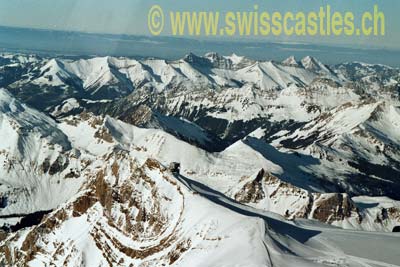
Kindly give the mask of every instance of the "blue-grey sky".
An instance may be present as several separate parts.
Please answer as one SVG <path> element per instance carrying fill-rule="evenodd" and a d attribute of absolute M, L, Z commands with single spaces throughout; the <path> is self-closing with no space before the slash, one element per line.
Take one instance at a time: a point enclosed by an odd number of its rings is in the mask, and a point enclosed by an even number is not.
<path fill-rule="evenodd" d="M 337 11 L 352 11 L 358 16 L 365 11 L 372 11 L 374 4 L 378 4 L 381 11 L 385 12 L 386 20 L 386 36 L 382 37 L 321 37 L 301 39 L 297 37 L 279 37 L 277 41 L 302 41 L 314 43 L 331 43 L 348 45 L 355 44 L 375 47 L 400 48 L 400 18 L 399 14 L 400 0 L 256 0 L 252 1 L 236 0 L 154 0 L 0 0 L 0 25 L 35 28 L 107 33 L 148 35 L 147 24 L 147 13 L 150 7 L 155 4 L 161 5 L 165 11 L 175 10 L 180 11 L 188 10 L 199 11 L 237 11 L 252 11 L 254 3 L 259 6 L 259 10 L 274 11 L 309 11 L 316 10 L 321 6 L 329 4 Z M 264 39 L 268 41 L 267 37 L 259 37 Z"/>

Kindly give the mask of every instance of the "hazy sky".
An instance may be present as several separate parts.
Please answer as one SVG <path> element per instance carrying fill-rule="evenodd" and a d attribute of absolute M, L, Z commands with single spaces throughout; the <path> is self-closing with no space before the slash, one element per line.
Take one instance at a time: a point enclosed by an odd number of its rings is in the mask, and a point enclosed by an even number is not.
<path fill-rule="evenodd" d="M 150 7 L 155 4 L 161 5 L 165 11 L 174 10 L 193 10 L 200 11 L 205 10 L 210 11 L 217 10 L 221 11 L 252 10 L 254 4 L 259 4 L 259 10 L 276 11 L 308 11 L 315 10 L 320 6 L 328 4 L 338 11 L 353 11 L 356 15 L 367 10 L 372 11 L 374 4 L 378 4 L 380 9 L 386 14 L 386 37 L 329 37 L 300 40 L 295 38 L 279 37 L 279 41 L 301 41 L 323 43 L 352 44 L 400 49 L 400 0 L 394 0 L 272 0 L 258 0 L 254 1 L 242 0 L 162 0 L 157 1 L 153 0 L 0 0 L 0 25 L 9 26 L 66 30 L 108 33 L 119 33 L 148 35 L 147 26 L 147 13 Z M 268 37 L 259 37 L 269 41 Z"/>

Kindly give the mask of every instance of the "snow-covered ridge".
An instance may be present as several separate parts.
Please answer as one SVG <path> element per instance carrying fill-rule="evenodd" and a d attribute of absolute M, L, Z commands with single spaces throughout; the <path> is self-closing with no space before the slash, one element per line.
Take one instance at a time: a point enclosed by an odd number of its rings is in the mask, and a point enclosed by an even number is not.
<path fill-rule="evenodd" d="M 75 171 L 81 168 L 80 163 L 76 158 L 76 154 L 67 136 L 58 127 L 56 122 L 44 114 L 37 111 L 18 101 L 5 90 L 0 88 L 0 143 L 0 163 L 2 167 L 0 171 L 0 196 L 7 205 L 0 210 L 0 216 L 15 214 L 27 214 L 38 211 L 51 209 L 62 203 L 78 190 L 81 181 L 68 180 L 61 182 L 66 177 L 73 175 Z M 59 194 L 60 190 L 65 193 Z"/>
<path fill-rule="evenodd" d="M 138 88 L 152 88 L 159 91 L 179 88 L 190 90 L 206 88 L 217 88 L 234 87 L 239 88 L 244 84 L 254 84 L 265 90 L 284 88 L 291 84 L 302 86 L 310 84 L 318 76 L 322 76 L 337 80 L 336 74 L 314 58 L 306 57 L 297 65 L 268 61 L 256 61 L 235 55 L 229 56 L 222 56 L 215 53 L 208 53 L 203 57 L 190 54 L 180 60 L 170 61 L 153 59 L 143 60 L 138 60 L 126 58 L 102 57 L 76 60 L 57 58 L 34 61 L 30 60 L 18 60 L 14 58 L 15 63 L 25 67 L 26 62 L 30 62 L 27 75 L 28 80 L 23 79 L 17 83 L 23 84 L 30 83 L 40 86 L 60 87 L 65 89 L 72 86 L 85 91 L 93 97 L 111 98 L 124 96 Z M 112 91 L 104 87 L 113 87 Z"/>

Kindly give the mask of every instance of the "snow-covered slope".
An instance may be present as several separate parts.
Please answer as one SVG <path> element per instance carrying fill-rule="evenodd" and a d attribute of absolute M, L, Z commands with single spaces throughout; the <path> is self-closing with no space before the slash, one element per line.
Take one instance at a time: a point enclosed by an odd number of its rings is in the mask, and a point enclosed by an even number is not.
<path fill-rule="evenodd" d="M 27 214 L 38 211 L 52 209 L 66 200 L 79 189 L 80 180 L 75 178 L 73 174 L 81 169 L 80 163 L 76 159 L 76 152 L 72 148 L 67 136 L 59 130 L 56 122 L 39 112 L 19 102 L 3 89 L 0 89 L 0 141 L 0 163 L 2 167 L 0 171 L 0 195 L 6 204 L 4 208 L 0 209 L 0 215 Z M 64 179 L 68 176 L 72 179 Z M 61 184 L 60 180 L 65 180 Z"/>
<path fill-rule="evenodd" d="M 100 266 L 104 265 L 119 266 L 138 266 L 142 264 L 149 266 L 191 266 L 207 264 L 211 266 L 221 263 L 229 265 L 238 264 L 242 266 L 260 266 L 269 264 L 263 240 L 265 225 L 262 220 L 243 216 L 216 205 L 193 193 L 155 161 L 148 161 L 140 167 L 127 153 L 122 151 L 107 155 L 110 164 L 104 165 L 103 160 L 97 163 L 99 167 L 91 174 L 84 189 L 73 199 L 49 215 L 36 227 L 22 231 L 21 235 L 12 235 L 8 238 L 7 245 L 0 248 L 4 253 L 7 249 L 11 251 L 6 262 L 15 266 L 44 266 L 51 264 L 58 266 Z M 226 259 L 223 255 L 239 254 L 241 259 Z M 41 229 L 46 229 L 44 234 Z"/>
<path fill-rule="evenodd" d="M 320 116 L 292 133 L 284 134 L 272 142 L 279 149 L 286 152 L 295 151 L 305 156 L 311 156 L 319 162 L 309 167 L 308 172 L 324 179 L 333 181 L 341 185 L 349 192 L 353 192 L 357 194 L 365 194 L 380 195 L 383 190 L 387 196 L 398 198 L 397 181 L 398 183 L 400 156 L 399 152 L 400 112 L 398 108 L 389 102 L 383 101 L 368 101 L 357 104 L 348 103 Z"/>

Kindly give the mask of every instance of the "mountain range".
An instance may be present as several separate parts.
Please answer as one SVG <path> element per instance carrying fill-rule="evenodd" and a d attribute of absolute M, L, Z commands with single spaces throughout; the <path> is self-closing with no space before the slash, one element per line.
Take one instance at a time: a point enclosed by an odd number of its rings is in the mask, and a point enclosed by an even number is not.
<path fill-rule="evenodd" d="M 143 59 L 108 57 L 78 58 L 48 58 L 32 55 L 6 53 L 0 56 L 0 159 L 0 265 L 9 266 L 396 266 L 400 261 L 398 250 L 399 238 L 393 231 L 400 222 L 400 69 L 357 62 L 327 65 L 310 56 L 297 60 L 293 56 L 281 62 L 256 60 L 236 55 L 224 56 L 212 52 L 201 56 L 190 54 L 179 60 Z M 179 171 L 170 167 L 179 164 Z"/>

